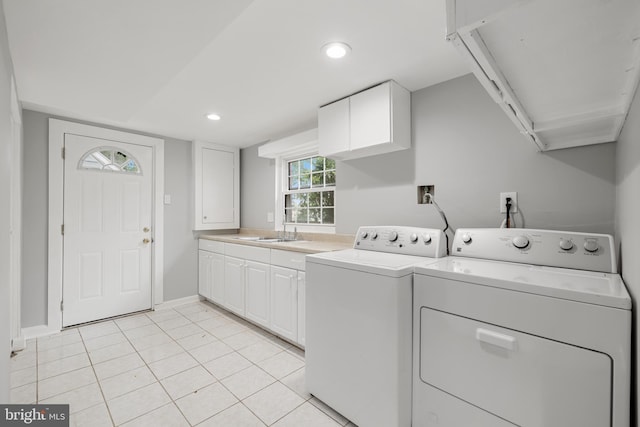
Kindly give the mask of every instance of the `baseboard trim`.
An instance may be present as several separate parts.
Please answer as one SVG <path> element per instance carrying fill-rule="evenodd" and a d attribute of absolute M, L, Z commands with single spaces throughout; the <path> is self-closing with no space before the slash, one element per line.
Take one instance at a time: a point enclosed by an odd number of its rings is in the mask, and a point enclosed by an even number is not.
<path fill-rule="evenodd" d="M 173 308 L 182 305 L 186 304 L 200 301 L 204 299 L 198 295 L 194 295 L 185 297 L 163 302 L 155 305 L 154 309 L 155 311 Z"/>
<path fill-rule="evenodd" d="M 22 337 L 25 341 L 31 339 L 42 337 L 55 334 L 60 332 L 60 330 L 55 328 L 51 328 L 47 325 L 39 325 L 31 327 L 22 328 Z"/>

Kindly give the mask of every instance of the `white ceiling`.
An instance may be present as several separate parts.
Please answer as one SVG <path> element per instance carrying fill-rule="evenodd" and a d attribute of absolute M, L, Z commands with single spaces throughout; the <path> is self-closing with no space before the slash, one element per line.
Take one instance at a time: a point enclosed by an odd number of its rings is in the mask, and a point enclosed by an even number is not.
<path fill-rule="evenodd" d="M 24 108 L 188 140 L 196 139 L 243 147 L 316 127 L 317 107 L 391 78 L 412 91 L 468 73 L 469 69 L 452 46 L 445 41 L 445 0 L 47 0 L 3 0 L 19 96 Z M 352 55 L 340 61 L 330 60 L 320 52 L 324 44 L 334 40 L 344 41 L 352 47 Z M 217 112 L 223 119 L 214 123 L 204 117 L 207 112 Z"/>

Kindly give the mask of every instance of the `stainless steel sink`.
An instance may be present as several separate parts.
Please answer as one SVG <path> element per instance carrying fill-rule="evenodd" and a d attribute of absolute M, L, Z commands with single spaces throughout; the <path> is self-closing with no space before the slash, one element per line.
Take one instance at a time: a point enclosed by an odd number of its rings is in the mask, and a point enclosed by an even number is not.
<path fill-rule="evenodd" d="M 247 236 L 243 236 L 241 237 L 237 237 L 238 240 L 253 241 L 269 243 L 288 242 L 299 242 L 303 240 L 285 238 L 267 237 Z"/>

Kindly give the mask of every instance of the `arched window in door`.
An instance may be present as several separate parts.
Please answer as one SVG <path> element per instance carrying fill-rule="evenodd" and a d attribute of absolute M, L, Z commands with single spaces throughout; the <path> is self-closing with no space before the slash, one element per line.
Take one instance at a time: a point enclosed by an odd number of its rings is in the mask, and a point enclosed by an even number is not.
<path fill-rule="evenodd" d="M 125 173 L 142 174 L 139 164 L 133 156 L 124 151 L 114 147 L 102 147 L 86 153 L 80 160 L 78 167 L 79 169 L 96 170 L 110 172 L 118 172 Z"/>

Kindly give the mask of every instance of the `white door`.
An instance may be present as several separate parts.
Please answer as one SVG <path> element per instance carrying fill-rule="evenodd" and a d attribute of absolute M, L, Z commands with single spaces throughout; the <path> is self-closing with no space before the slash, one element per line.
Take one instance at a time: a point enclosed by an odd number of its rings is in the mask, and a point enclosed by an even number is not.
<path fill-rule="evenodd" d="M 224 285 L 224 307 L 238 315 L 245 316 L 245 288 L 244 284 L 245 280 L 245 260 L 233 257 L 225 256 L 225 261 L 224 272 L 225 276 Z"/>
<path fill-rule="evenodd" d="M 291 269 L 272 266 L 271 271 L 271 317 L 270 328 L 277 333 L 293 341 L 298 340 L 297 327 L 298 309 L 297 288 L 298 284 L 297 277 L 297 271 Z"/>
<path fill-rule="evenodd" d="M 199 263 L 198 286 L 198 293 L 202 296 L 206 298 L 211 298 L 211 284 L 212 262 L 212 253 L 206 251 L 200 250 L 199 253 Z"/>
<path fill-rule="evenodd" d="M 71 325 L 151 308 L 151 266 L 153 166 L 153 152 L 151 147 L 75 135 L 65 134 L 64 194 L 63 326 Z"/>
<path fill-rule="evenodd" d="M 217 303 L 224 305 L 225 295 L 225 256 L 218 253 L 211 253 L 211 281 L 210 288 L 211 300 Z"/>
<path fill-rule="evenodd" d="M 269 310 L 270 306 L 269 273 L 270 266 L 266 264 L 250 261 L 246 263 L 246 293 L 245 297 L 246 317 L 251 320 L 261 325 L 269 327 Z"/>

